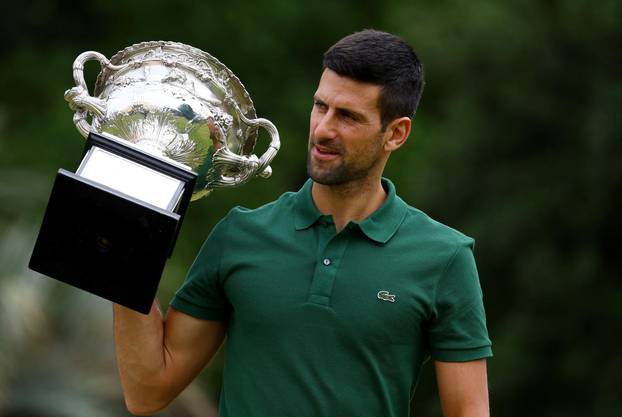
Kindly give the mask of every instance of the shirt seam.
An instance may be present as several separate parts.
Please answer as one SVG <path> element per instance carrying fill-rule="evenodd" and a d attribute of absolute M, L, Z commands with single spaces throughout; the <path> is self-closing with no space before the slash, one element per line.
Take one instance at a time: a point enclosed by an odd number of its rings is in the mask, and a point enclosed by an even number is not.
<path fill-rule="evenodd" d="M 210 320 L 226 321 L 228 315 L 225 309 L 220 307 L 207 307 L 199 305 L 195 303 L 184 295 L 178 295 L 171 301 L 170 305 L 174 308 L 185 313 L 193 316 Z"/>
<path fill-rule="evenodd" d="M 225 250 L 228 246 L 229 242 L 228 236 L 229 236 L 227 232 L 229 228 L 230 224 L 230 217 L 233 212 L 233 208 L 227 217 L 225 217 L 223 224 L 223 231 L 222 231 L 224 235 L 223 240 L 223 244 L 222 244 L 219 256 L 218 265 L 216 270 L 218 282 L 219 282 L 222 288 L 223 294 L 225 294 L 224 287 L 224 278 L 221 272 L 222 268 L 222 263 L 224 256 Z"/>
<path fill-rule="evenodd" d="M 462 245 L 458 244 L 449 260 L 441 272 L 440 277 L 434 289 L 434 300 L 433 305 L 434 311 L 437 311 L 438 301 L 438 289 L 445 276 L 445 275 L 449 268 L 453 263 Z"/>
<path fill-rule="evenodd" d="M 468 361 L 492 357 L 493 355 L 491 344 L 473 348 L 461 349 L 436 349 L 430 351 L 430 357 L 435 361 L 458 362 Z"/>

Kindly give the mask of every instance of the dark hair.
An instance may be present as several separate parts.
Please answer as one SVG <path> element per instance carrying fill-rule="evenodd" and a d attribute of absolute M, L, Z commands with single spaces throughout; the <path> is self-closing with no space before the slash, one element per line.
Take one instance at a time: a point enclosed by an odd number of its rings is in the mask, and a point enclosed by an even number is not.
<path fill-rule="evenodd" d="M 326 51 L 324 55 L 323 66 L 339 74 L 361 82 L 366 82 L 382 86 L 379 101 L 382 128 L 385 129 L 389 122 L 396 118 L 405 116 L 410 117 L 414 116 L 421 96 L 424 84 L 424 76 L 422 66 L 412 47 L 399 37 L 385 32 L 368 29 L 354 33 L 343 38 Z"/>

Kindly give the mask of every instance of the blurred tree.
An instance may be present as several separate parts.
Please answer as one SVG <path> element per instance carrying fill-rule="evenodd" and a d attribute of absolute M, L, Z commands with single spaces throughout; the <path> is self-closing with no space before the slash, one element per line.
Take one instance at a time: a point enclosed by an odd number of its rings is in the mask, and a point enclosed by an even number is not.
<path fill-rule="evenodd" d="M 93 49 L 109 56 L 126 46 L 143 40 L 168 39 L 190 44 L 214 54 L 237 74 L 252 95 L 259 115 L 271 119 L 279 128 L 283 142 L 271 180 L 257 180 L 236 189 L 219 191 L 190 207 L 173 258 L 169 261 L 161 284 L 160 299 L 168 302 L 209 229 L 235 204 L 256 207 L 286 191 L 297 189 L 304 180 L 308 116 L 324 50 L 343 35 L 367 27 L 392 31 L 412 43 L 425 64 L 427 85 L 408 147 L 393 155 L 387 171 L 405 200 L 477 239 L 476 253 L 485 294 L 495 357 L 489 362 L 493 413 L 498 416 L 611 416 L 622 406 L 617 387 L 622 364 L 617 353 L 622 292 L 616 242 L 622 175 L 617 159 L 621 155 L 622 61 L 621 2 L 613 0 L 589 1 L 392 1 L 385 4 L 370 1 L 314 2 L 304 5 L 282 0 L 177 3 L 139 0 L 127 3 L 30 0 L 21 5 L 3 4 L 0 11 L 0 203 L 0 257 L 6 266 L 0 273 L 2 323 L 0 327 L 0 408 L 22 404 L 24 393 L 45 375 L 51 381 L 70 381 L 77 375 L 106 376 L 114 367 L 111 356 L 112 340 L 100 329 L 109 326 L 109 306 L 66 286 L 35 276 L 24 268 L 57 168 L 75 169 L 83 146 L 61 94 L 72 86 L 71 63 L 80 52 Z M 426 366 L 416 397 L 416 415 L 440 415 L 431 366 Z M 217 398 L 221 358 L 200 379 L 213 400 Z M 65 391 L 88 403 L 92 397 L 69 382 Z M 80 361 L 81 350 L 104 361 L 97 366 Z M 87 68 L 87 80 L 91 86 L 100 68 L 91 63 Z M 70 317 L 85 317 L 94 329 L 86 329 Z M 115 396 L 109 414 L 123 408 Z M 88 343 L 92 331 L 101 332 L 96 343 Z"/>

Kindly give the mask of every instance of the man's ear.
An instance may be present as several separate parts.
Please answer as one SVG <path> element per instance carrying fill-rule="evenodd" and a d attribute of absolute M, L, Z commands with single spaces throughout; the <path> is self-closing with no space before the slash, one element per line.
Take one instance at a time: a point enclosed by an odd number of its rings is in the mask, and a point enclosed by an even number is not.
<path fill-rule="evenodd" d="M 384 150 L 390 152 L 398 149 L 405 143 L 410 133 L 412 123 L 410 117 L 400 117 L 391 121 L 385 130 Z"/>

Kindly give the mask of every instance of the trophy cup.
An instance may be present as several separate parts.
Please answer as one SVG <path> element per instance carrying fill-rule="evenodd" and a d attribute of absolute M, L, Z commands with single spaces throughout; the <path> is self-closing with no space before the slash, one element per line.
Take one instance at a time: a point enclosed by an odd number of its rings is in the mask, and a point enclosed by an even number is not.
<path fill-rule="evenodd" d="M 145 314 L 150 310 L 166 260 L 171 254 L 189 202 L 208 195 L 213 189 L 243 184 L 255 176 L 270 177 L 270 163 L 280 147 L 278 131 L 270 121 L 257 117 L 250 97 L 237 77 L 224 65 L 211 55 L 196 48 L 176 42 L 154 41 L 131 45 L 109 59 L 93 50 L 80 54 L 73 63 L 73 75 L 76 85 L 64 94 L 75 114 L 73 120 L 79 132 L 87 139 L 82 160 L 75 173 L 59 169 L 29 265 L 31 269 Z M 101 65 L 93 96 L 89 94 L 83 75 L 84 63 L 90 60 L 97 60 Z M 267 131 L 271 139 L 268 148 L 260 158 L 253 154 L 259 126 Z"/>

